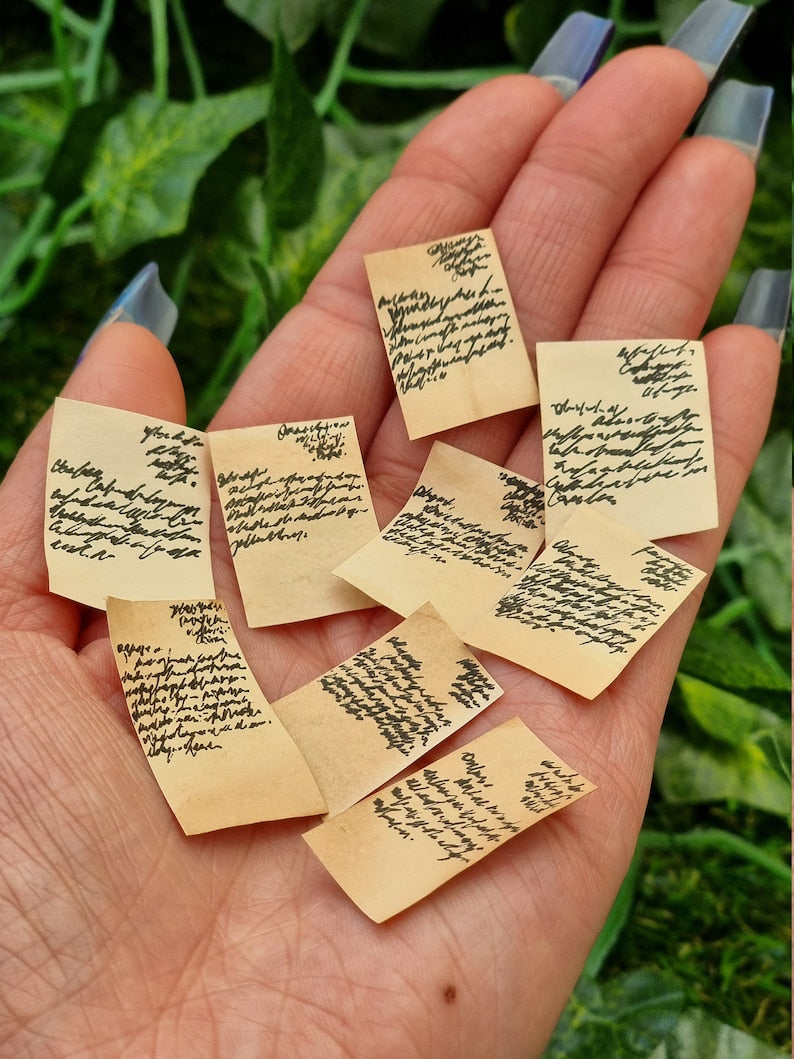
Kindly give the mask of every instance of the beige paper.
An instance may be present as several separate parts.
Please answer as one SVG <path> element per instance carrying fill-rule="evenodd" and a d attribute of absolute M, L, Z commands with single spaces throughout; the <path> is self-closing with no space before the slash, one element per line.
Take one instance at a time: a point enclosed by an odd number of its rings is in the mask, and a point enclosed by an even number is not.
<path fill-rule="evenodd" d="M 210 432 L 209 436 L 212 459 L 235 568 L 249 626 L 258 627 L 296 621 L 373 606 L 375 602 L 330 572 L 335 566 L 379 532 L 352 418 L 344 418 Z"/>
<path fill-rule="evenodd" d="M 325 813 L 326 805 L 307 764 L 264 697 L 244 659 L 221 600 L 134 602 L 110 598 L 107 607 L 110 636 L 130 715 L 157 782 L 186 835 L 249 823 Z"/>
<path fill-rule="evenodd" d="M 374 921 L 381 922 L 412 905 L 522 831 L 596 788 L 569 766 L 533 734 L 519 718 L 514 718 L 448 755 L 319 825 L 303 837 L 348 896 Z"/>
<path fill-rule="evenodd" d="M 465 633 L 466 642 L 509 659 L 591 700 L 609 685 L 641 647 L 701 581 L 705 574 L 586 505 L 577 509 L 554 540 L 501 599 L 492 612 Z"/>
<path fill-rule="evenodd" d="M 650 539 L 717 527 L 718 517 L 712 436 L 704 350 L 701 342 L 655 339 L 651 340 L 537 343 L 537 371 L 541 391 L 547 540 L 552 539 L 576 506 L 586 502 Z"/>
<path fill-rule="evenodd" d="M 492 232 L 487 228 L 434 242 L 365 256 L 365 264 L 385 345 L 409 437 L 414 439 L 464 423 L 538 403 L 537 388 Z"/>
<path fill-rule="evenodd" d="M 441 442 L 434 443 L 421 476 L 405 507 L 380 534 L 338 567 L 336 573 L 396 612 L 408 616 L 428 599 L 456 632 L 467 627 L 488 611 L 523 572 L 543 542 L 543 488 L 535 482 Z"/>
<path fill-rule="evenodd" d="M 432 608 L 426 605 L 381 639 L 301 689 L 276 702 L 272 706 L 303 753 L 332 814 L 338 813 L 389 779 L 431 749 L 499 697 L 502 691 Z"/>
<path fill-rule="evenodd" d="M 113 408 L 57 398 L 53 416 L 46 485 L 45 548 L 51 592 L 103 610 L 106 596 L 153 599 L 214 596 L 209 539 L 210 463 L 205 434 L 184 426 Z"/>

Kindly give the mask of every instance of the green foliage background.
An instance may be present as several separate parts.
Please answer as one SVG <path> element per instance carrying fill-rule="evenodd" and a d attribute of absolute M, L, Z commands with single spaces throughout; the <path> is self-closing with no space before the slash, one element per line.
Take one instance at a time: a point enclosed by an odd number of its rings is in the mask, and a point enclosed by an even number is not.
<path fill-rule="evenodd" d="M 181 314 L 171 347 L 185 382 L 192 421 L 202 427 L 267 332 L 296 301 L 371 192 L 383 181 L 409 136 L 456 93 L 498 72 L 526 69 L 573 5 L 573 0 L 490 3 L 486 0 L 292 0 L 279 13 L 273 0 L 142 0 L 122 4 L 107 0 L 5 0 L 0 55 L 0 467 L 4 468 L 60 388 L 99 318 L 139 267 L 154 258 Z M 742 1057 L 761 1059 L 790 1050 L 789 808 L 790 804 L 790 344 L 783 351 L 780 388 L 769 436 L 729 536 L 685 654 L 660 740 L 654 788 L 637 854 L 608 922 L 548 1049 L 548 1056 Z M 791 267 L 790 3 L 761 0 L 756 23 L 729 75 L 776 86 L 777 100 L 760 165 L 754 206 L 733 265 L 714 306 L 709 326 L 729 321 L 754 267 Z M 696 0 L 592 0 L 578 6 L 616 21 L 615 49 L 667 39 Z"/>

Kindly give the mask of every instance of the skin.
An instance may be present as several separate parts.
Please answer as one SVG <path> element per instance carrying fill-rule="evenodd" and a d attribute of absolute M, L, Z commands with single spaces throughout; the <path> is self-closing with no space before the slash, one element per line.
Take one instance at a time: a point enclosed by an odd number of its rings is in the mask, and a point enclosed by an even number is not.
<path fill-rule="evenodd" d="M 108 643 L 105 616 L 48 594 L 42 539 L 48 415 L 23 447 L 0 492 L 0 1051 L 14 1056 L 246 1056 L 523 1057 L 541 1053 L 629 865 L 646 804 L 659 725 L 700 594 L 689 599 L 601 697 L 589 703 L 501 659 L 482 658 L 506 694 L 438 752 L 445 752 L 516 714 L 599 789 L 511 842 L 407 912 L 377 927 L 353 906 L 299 838 L 309 821 L 257 825 L 186 839 L 162 799 L 130 724 Z M 244 373 L 213 424 L 216 428 L 354 414 L 381 526 L 403 505 L 421 469 L 432 439 L 409 443 L 393 393 L 361 254 L 491 225 L 495 233 L 528 347 L 539 339 L 698 335 L 729 264 L 751 201 L 754 169 L 737 147 L 711 138 L 680 140 L 707 88 L 697 65 L 676 51 L 647 47 L 614 58 L 566 106 L 551 86 L 528 76 L 497 79 L 462 96 L 418 136 L 317 278 L 303 302 L 278 327 Z M 767 333 L 733 325 L 706 336 L 720 503 L 720 528 L 661 543 L 688 561 L 709 571 L 763 437 L 774 392 L 780 350 Z M 269 630 L 247 630 L 219 515 L 214 513 L 215 580 L 253 670 L 271 701 L 319 675 L 396 624 L 396 616 L 380 609 Z M 64 395 L 179 421 L 185 414 L 182 387 L 170 355 L 150 333 L 121 323 L 101 331 L 65 388 Z M 522 411 L 447 431 L 444 440 L 532 477 L 541 478 L 538 419 Z"/>

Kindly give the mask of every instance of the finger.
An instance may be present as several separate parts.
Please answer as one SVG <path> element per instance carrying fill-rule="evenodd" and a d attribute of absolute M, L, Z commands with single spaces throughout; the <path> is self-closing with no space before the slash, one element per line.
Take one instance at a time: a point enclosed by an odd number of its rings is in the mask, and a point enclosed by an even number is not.
<path fill-rule="evenodd" d="M 388 181 L 376 192 L 309 289 L 301 305 L 285 317 L 244 372 L 211 426 L 216 428 L 354 414 L 362 444 L 366 447 L 391 400 L 393 390 L 363 263 L 363 255 L 375 250 L 418 242 L 432 237 L 486 225 L 541 131 L 562 106 L 562 98 L 549 84 L 528 76 L 509 76 L 485 83 L 463 95 L 430 124 L 409 144 Z"/>
<path fill-rule="evenodd" d="M 63 598 L 49 595 L 43 538 L 44 498 L 51 411 L 45 415 L 19 453 L 0 488 L 0 540 L 4 541 L 0 557 L 0 627 L 51 633 L 74 645 L 79 630 L 82 608 Z M 118 323 L 100 330 L 63 390 L 62 396 L 155 416 L 178 422 L 185 422 L 184 394 L 178 371 L 166 348 L 147 330 L 136 325 Z M 102 439 L 97 437 L 97 448 L 101 449 Z"/>
<path fill-rule="evenodd" d="M 697 64 L 681 53 L 660 48 L 645 48 L 623 53 L 599 71 L 561 111 L 539 137 L 527 161 L 513 181 L 491 223 L 502 258 L 525 341 L 530 348 L 537 340 L 567 339 L 572 334 L 611 247 L 632 212 L 646 184 L 652 180 L 680 138 L 707 88 Z M 394 403 L 369 453 L 368 470 L 379 518 L 389 520 L 408 495 L 426 457 L 430 440 L 409 447 L 398 406 Z M 526 417 L 512 415 L 446 432 L 443 439 L 500 464 L 505 460 Z"/>

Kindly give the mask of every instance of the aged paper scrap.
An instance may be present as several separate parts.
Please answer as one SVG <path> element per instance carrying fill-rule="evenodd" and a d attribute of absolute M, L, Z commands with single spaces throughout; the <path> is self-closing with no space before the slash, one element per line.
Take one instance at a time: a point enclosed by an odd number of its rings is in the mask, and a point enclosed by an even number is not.
<path fill-rule="evenodd" d="M 266 700 L 242 654 L 221 600 L 157 601 L 132 601 L 108 598 L 107 609 L 111 641 L 130 715 L 156 780 L 185 833 L 189 835 L 249 823 L 325 813 L 326 804 L 303 757 Z"/>
<path fill-rule="evenodd" d="M 537 344 L 537 369 L 541 394 L 547 539 L 552 539 L 577 505 L 590 504 L 652 540 L 718 526 L 716 486 L 705 355 L 702 342 L 674 339 L 646 340 L 553 342 Z"/>
<path fill-rule="evenodd" d="M 211 469 L 205 434 L 180 425 L 126 411 L 56 397 L 52 424 L 47 471 L 44 539 L 50 591 L 102 610 L 108 595 L 151 599 L 214 596 L 209 537 Z"/>
<path fill-rule="evenodd" d="M 248 622 L 251 627 L 267 626 L 371 607 L 375 602 L 330 572 L 335 566 L 379 532 L 352 418 L 344 418 L 209 432 L 212 460 L 234 564 Z"/>
<path fill-rule="evenodd" d="M 468 721 L 501 695 L 502 691 L 430 605 L 426 605 L 385 636 L 309 684 L 273 704 L 273 708 L 304 755 L 332 814 L 338 813 L 385 782 Z"/>
<path fill-rule="evenodd" d="M 437 441 L 431 450 L 421 476 L 407 504 L 382 532 L 338 567 L 335 573 L 405 617 L 429 600 L 456 632 L 466 628 L 490 609 L 531 562 L 543 542 L 543 486 L 478 457 Z"/>
<path fill-rule="evenodd" d="M 464 634 L 467 643 L 514 661 L 591 700 L 608 686 L 643 645 L 700 582 L 707 575 L 587 505 L 576 509 L 558 535 L 500 600 L 494 609 Z"/>
<path fill-rule="evenodd" d="M 337 882 L 362 911 L 376 922 L 381 922 L 412 905 L 522 831 L 596 788 L 557 756 L 518 718 L 513 718 L 448 755 L 389 786 L 337 816 L 330 818 L 302 836 Z"/>
<path fill-rule="evenodd" d="M 364 256 L 365 264 L 387 353 L 409 437 L 413 439 L 509 410 L 538 404 L 538 391 L 492 232 L 486 228 L 433 242 Z"/>

